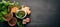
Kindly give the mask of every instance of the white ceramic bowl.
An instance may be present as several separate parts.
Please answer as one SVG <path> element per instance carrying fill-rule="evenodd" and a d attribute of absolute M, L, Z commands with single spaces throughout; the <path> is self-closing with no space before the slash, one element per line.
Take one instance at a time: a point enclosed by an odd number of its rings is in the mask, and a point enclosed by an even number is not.
<path fill-rule="evenodd" d="M 17 10 L 17 12 L 22 11 L 26 12 L 25 13 L 25 15 L 21 18 L 19 17 L 15 14 L 17 18 L 23 19 L 24 18 L 27 16 L 27 12 L 24 10 Z"/>

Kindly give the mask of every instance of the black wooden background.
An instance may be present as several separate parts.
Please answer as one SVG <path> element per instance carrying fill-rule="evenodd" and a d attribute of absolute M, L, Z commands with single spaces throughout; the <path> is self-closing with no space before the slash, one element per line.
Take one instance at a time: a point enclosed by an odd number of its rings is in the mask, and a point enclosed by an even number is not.
<path fill-rule="evenodd" d="M 60 17 L 59 19 L 60 15 L 60 11 L 59 7 L 60 1 L 58 0 L 22 0 L 22 2 L 26 5 L 30 7 L 31 11 L 31 23 L 26 26 L 29 27 L 59 27 L 60 23 Z M 0 27 L 1 27 L 5 26 L 4 27 L 8 26 L 4 23 L 0 23 Z M 16 1 L 20 3 L 21 3 L 21 0 L 15 0 Z M 12 0 L 13 3 L 14 0 Z M 1 1 L 2 0 L 0 0 L 0 1 Z M 5 24 L 5 25 L 4 26 L 4 24 Z"/>

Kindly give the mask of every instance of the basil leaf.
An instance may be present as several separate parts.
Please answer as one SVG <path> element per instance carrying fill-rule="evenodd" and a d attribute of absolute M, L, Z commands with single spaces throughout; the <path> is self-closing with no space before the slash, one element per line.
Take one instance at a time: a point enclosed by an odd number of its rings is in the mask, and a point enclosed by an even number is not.
<path fill-rule="evenodd" d="M 5 6 L 8 6 L 10 2 L 11 1 L 7 1 L 5 4 Z"/>
<path fill-rule="evenodd" d="M 14 0 L 14 5 L 17 6 L 18 6 L 18 2 L 15 2 Z"/>
<path fill-rule="evenodd" d="M 4 15 L 9 13 L 6 11 L 2 11 L 3 16 Z"/>
<path fill-rule="evenodd" d="M 18 27 L 24 27 L 24 25 L 20 22 L 22 21 L 18 21 L 17 23 Z"/>
<path fill-rule="evenodd" d="M 2 14 L 0 11 L 0 16 L 1 18 Z"/>
<path fill-rule="evenodd" d="M 4 22 L 3 18 L 4 17 L 0 16 L 0 22 Z"/>

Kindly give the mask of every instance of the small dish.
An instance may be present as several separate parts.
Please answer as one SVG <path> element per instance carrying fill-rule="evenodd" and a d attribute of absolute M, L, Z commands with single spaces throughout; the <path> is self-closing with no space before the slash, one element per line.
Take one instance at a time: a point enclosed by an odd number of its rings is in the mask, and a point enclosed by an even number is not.
<path fill-rule="evenodd" d="M 17 10 L 16 14 L 15 14 L 17 18 L 22 19 L 23 19 L 27 16 L 27 12 L 26 11 L 21 9 L 22 10 Z M 20 16 L 17 15 L 17 13 L 20 13 Z"/>
<path fill-rule="evenodd" d="M 11 17 L 13 18 L 9 21 L 8 22 L 9 25 L 11 26 L 15 26 L 17 22 L 17 19 L 15 17 Z"/>

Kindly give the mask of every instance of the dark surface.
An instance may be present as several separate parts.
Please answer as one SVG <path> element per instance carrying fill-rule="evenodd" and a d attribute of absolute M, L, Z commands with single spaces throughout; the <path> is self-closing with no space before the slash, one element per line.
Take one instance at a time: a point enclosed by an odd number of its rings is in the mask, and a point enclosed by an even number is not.
<path fill-rule="evenodd" d="M 59 4 L 60 4 L 59 0 L 23 0 L 23 3 L 31 8 L 31 23 L 26 26 L 29 27 L 59 27 L 60 19 L 59 17 L 60 13 Z M 0 27 L 4 26 L 5 27 L 8 25 L 2 25 L 6 23 L 0 23 Z M 15 1 L 19 1 L 17 2 L 21 3 L 21 0 L 15 0 Z M 14 1 L 14 0 L 11 0 L 13 1 Z"/>

